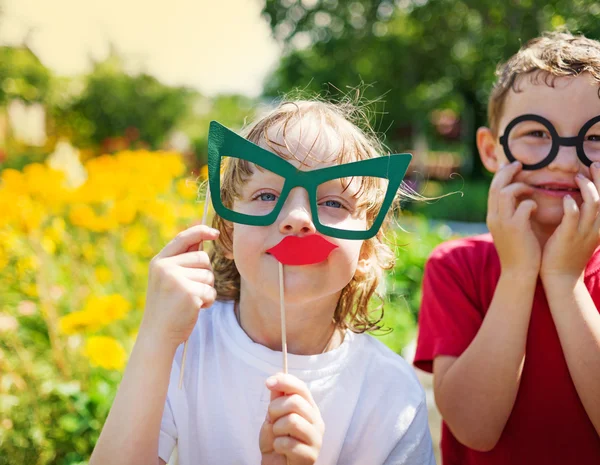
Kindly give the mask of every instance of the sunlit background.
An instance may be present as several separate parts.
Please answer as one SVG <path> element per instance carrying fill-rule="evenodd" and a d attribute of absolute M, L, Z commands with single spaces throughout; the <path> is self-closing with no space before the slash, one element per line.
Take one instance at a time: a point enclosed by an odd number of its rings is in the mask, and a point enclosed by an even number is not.
<path fill-rule="evenodd" d="M 143 312 L 149 261 L 177 232 L 199 220 L 203 206 L 196 187 L 206 175 L 206 139 L 209 121 L 215 119 L 235 130 L 293 89 L 336 100 L 349 99 L 364 108 L 368 123 L 394 152 L 410 151 L 416 155 L 406 182 L 428 197 L 462 191 L 432 202 L 407 202 L 399 221 L 407 229 L 394 231 L 398 261 L 385 286 L 386 324 L 394 331 L 379 338 L 399 353 L 415 338 L 423 265 L 433 246 L 453 235 L 478 230 L 484 221 L 488 178 L 474 153 L 474 132 L 485 120 L 486 103 L 497 62 L 507 58 L 529 39 L 559 26 L 600 39 L 600 6 L 593 1 L 521 0 L 512 2 L 451 0 L 254 0 L 149 2 L 138 0 L 0 0 L 0 464 L 86 464 L 117 388 Z M 440 420 L 431 420 L 435 441 Z"/>

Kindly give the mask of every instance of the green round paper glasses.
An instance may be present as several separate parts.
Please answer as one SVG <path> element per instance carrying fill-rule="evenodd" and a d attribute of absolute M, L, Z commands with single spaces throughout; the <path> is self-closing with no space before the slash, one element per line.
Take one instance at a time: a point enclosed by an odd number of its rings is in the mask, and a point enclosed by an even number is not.
<path fill-rule="evenodd" d="M 211 121 L 208 140 L 208 162 L 209 184 L 213 206 L 216 213 L 226 220 L 236 223 L 257 226 L 267 226 L 275 222 L 291 190 L 297 187 L 304 188 L 308 194 L 313 222 L 317 231 L 324 235 L 344 239 L 364 240 L 373 237 L 379 229 L 395 197 L 412 157 L 409 153 L 391 155 L 323 168 L 304 171 L 275 154 L 245 139 L 217 122 Z M 251 174 L 236 194 L 235 204 L 228 208 L 224 205 L 221 193 L 221 170 L 224 163 L 236 158 L 250 163 Z M 369 225 L 360 215 L 361 193 L 366 186 L 379 186 L 383 195 L 383 201 L 376 209 L 373 221 Z"/>

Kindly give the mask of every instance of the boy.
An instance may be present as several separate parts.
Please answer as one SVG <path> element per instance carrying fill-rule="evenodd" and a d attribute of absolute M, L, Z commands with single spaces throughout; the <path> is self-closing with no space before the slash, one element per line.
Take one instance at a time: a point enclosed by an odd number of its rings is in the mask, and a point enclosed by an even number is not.
<path fill-rule="evenodd" d="M 442 454 L 444 465 L 499 464 L 600 464 L 600 255 L 599 242 L 600 134 L 600 43 L 566 33 L 551 33 L 531 41 L 498 70 L 498 80 L 490 96 L 488 112 L 490 127 L 478 129 L 477 144 L 484 167 L 495 174 L 489 190 L 487 223 L 491 234 L 456 240 L 439 246 L 430 257 L 425 270 L 418 345 L 414 365 L 433 373 L 436 402 L 443 417 Z"/>

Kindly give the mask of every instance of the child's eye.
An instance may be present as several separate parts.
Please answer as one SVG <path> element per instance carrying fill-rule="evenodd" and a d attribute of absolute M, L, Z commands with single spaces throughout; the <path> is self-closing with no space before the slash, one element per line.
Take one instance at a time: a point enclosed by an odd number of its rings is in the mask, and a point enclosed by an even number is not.
<path fill-rule="evenodd" d="M 261 192 L 263 193 L 259 193 L 252 198 L 252 200 L 259 200 L 267 202 L 272 202 L 277 200 L 277 196 L 275 194 L 268 192 Z"/>
<path fill-rule="evenodd" d="M 539 130 L 534 130 L 530 131 L 525 135 L 530 136 L 537 138 L 548 138 L 549 136 L 545 131 Z"/>
<path fill-rule="evenodd" d="M 336 208 L 342 208 L 343 206 L 340 202 L 333 200 L 327 200 L 323 202 L 322 205 L 329 207 Z"/>
<path fill-rule="evenodd" d="M 600 135 L 595 134 L 591 134 L 586 136 L 586 140 L 596 142 L 600 141 Z"/>

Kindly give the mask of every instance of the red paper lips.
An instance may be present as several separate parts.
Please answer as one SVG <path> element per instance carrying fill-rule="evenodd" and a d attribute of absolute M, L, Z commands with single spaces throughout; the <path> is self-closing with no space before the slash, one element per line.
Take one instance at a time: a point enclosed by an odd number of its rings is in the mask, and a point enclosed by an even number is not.
<path fill-rule="evenodd" d="M 307 265 L 319 263 L 327 259 L 330 253 L 338 246 L 328 241 L 321 236 L 314 234 L 302 237 L 294 236 L 287 236 L 275 246 L 266 251 L 272 254 L 278 261 L 285 265 Z"/>

